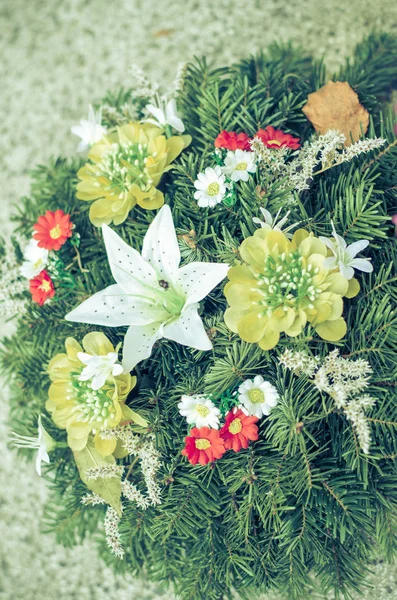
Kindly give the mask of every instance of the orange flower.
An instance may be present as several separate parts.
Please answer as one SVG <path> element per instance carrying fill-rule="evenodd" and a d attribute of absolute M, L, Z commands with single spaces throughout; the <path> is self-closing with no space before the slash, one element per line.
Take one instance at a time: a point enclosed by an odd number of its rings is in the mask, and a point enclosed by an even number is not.
<path fill-rule="evenodd" d="M 182 454 L 187 457 L 190 463 L 194 465 L 198 463 L 201 465 L 205 465 L 222 457 L 225 452 L 224 440 L 221 438 L 218 430 L 212 429 L 207 427 L 197 428 L 195 427 L 191 429 L 190 434 L 185 439 L 185 447 L 182 451 Z"/>
<path fill-rule="evenodd" d="M 245 133 L 228 132 L 224 130 L 216 137 L 214 144 L 216 148 L 222 148 L 233 151 L 240 149 L 247 151 L 251 150 L 250 144 L 250 140 L 249 136 Z"/>
<path fill-rule="evenodd" d="M 52 298 L 55 294 L 54 286 L 51 278 L 48 274 L 47 271 L 43 270 L 33 279 L 29 283 L 30 287 L 30 291 L 32 295 L 32 301 L 38 303 L 41 307 L 48 298 Z"/>
<path fill-rule="evenodd" d="M 72 229 L 73 225 L 70 221 L 70 215 L 66 214 L 60 209 L 59 209 L 54 212 L 47 210 L 45 215 L 39 217 L 37 222 L 33 227 L 35 231 L 33 238 L 38 241 L 38 246 L 45 249 L 58 251 L 61 247 L 72 235 Z"/>
<path fill-rule="evenodd" d="M 224 426 L 220 430 L 220 434 L 224 441 L 226 450 L 231 449 L 238 453 L 242 448 L 246 449 L 249 445 L 249 441 L 256 441 L 258 438 L 258 428 L 256 424 L 258 418 L 254 416 L 248 416 L 240 409 L 234 409 L 227 414 Z"/>
<path fill-rule="evenodd" d="M 285 134 L 282 130 L 278 130 L 271 126 L 269 126 L 264 129 L 259 129 L 255 137 L 259 138 L 265 146 L 272 149 L 289 148 L 294 150 L 300 148 L 299 138 L 294 137 L 289 134 Z"/>

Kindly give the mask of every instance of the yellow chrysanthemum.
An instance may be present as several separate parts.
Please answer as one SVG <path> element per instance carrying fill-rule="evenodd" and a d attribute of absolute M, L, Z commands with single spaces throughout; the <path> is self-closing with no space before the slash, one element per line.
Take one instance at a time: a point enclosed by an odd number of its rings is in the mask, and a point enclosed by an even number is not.
<path fill-rule="evenodd" d="M 135 421 L 142 425 L 146 422 L 124 404 L 129 393 L 136 383 L 136 378 L 128 374 L 110 375 L 103 386 L 95 391 L 92 387 L 91 382 L 80 378 L 85 365 L 79 358 L 78 354 L 83 352 L 83 348 L 74 338 L 68 337 L 65 342 L 66 352 L 54 356 L 48 365 L 48 373 L 52 383 L 49 389 L 49 398 L 46 404 L 47 410 L 52 413 L 52 418 L 57 426 L 67 431 L 68 437 L 68 444 L 73 451 L 82 450 L 86 446 L 89 436 L 93 433 L 95 446 L 98 452 L 104 456 L 112 454 L 116 448 L 116 439 L 102 439 L 99 434 L 101 430 L 114 428 L 122 421 Z M 103 356 L 116 351 L 106 336 L 99 332 L 93 332 L 86 335 L 83 340 L 84 355 Z"/>
<path fill-rule="evenodd" d="M 254 235 L 245 239 L 240 248 L 240 255 L 245 263 L 231 268 L 228 273 L 229 281 L 225 288 L 225 295 L 230 306 L 225 313 L 225 321 L 229 328 L 247 342 L 258 343 L 262 349 L 268 350 L 277 345 L 281 332 L 292 337 L 299 335 L 308 321 L 322 338 L 328 341 L 337 341 L 346 334 L 346 323 L 342 317 L 343 305 L 342 296 L 352 297 L 357 292 L 355 279 L 348 282 L 339 272 L 327 270 L 323 265 L 324 260 L 327 255 L 327 248 L 319 239 L 303 230 L 296 231 L 291 242 L 280 230 L 275 230 L 262 228 L 256 231 Z"/>
<path fill-rule="evenodd" d="M 134 122 L 119 127 L 112 133 L 103 137 L 101 141 L 94 145 L 88 155 L 89 161 L 77 173 L 80 180 L 77 186 L 77 198 L 94 203 L 90 206 L 90 221 L 97 226 L 113 223 L 117 225 L 125 221 L 132 208 L 137 204 L 145 209 L 152 210 L 161 207 L 164 202 L 164 195 L 157 187 L 163 174 L 169 170 L 172 162 L 192 140 L 190 136 L 174 136 L 167 139 L 160 128 L 152 125 Z"/>

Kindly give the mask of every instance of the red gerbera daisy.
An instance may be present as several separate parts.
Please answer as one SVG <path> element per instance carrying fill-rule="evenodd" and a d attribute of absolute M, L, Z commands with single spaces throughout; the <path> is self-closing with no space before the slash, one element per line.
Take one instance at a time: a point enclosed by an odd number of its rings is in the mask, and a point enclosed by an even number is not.
<path fill-rule="evenodd" d="M 263 143 L 266 147 L 274 149 L 278 149 L 282 147 L 289 148 L 294 150 L 300 148 L 300 143 L 299 138 L 294 137 L 289 134 L 284 133 L 282 130 L 278 130 L 271 126 L 269 126 L 264 129 L 259 129 L 256 135 Z"/>
<path fill-rule="evenodd" d="M 47 299 L 51 298 L 55 295 L 55 291 L 52 279 L 48 274 L 46 270 L 43 270 L 34 278 L 29 282 L 30 287 L 30 291 L 32 295 L 32 300 L 42 306 Z"/>
<path fill-rule="evenodd" d="M 216 138 L 214 143 L 215 147 L 219 148 L 223 148 L 234 151 L 235 150 L 240 149 L 248 151 L 251 150 L 250 144 L 250 140 L 249 136 L 245 133 L 228 132 L 224 130 Z"/>
<path fill-rule="evenodd" d="M 224 440 L 221 438 L 218 430 L 212 429 L 205 427 L 200 428 L 193 427 L 185 440 L 185 447 L 182 451 L 182 454 L 186 456 L 191 464 L 195 465 L 198 463 L 201 465 L 205 465 L 222 457 L 225 452 Z"/>
<path fill-rule="evenodd" d="M 249 441 L 256 441 L 258 438 L 258 428 L 256 424 L 259 418 L 252 416 L 248 416 L 240 409 L 234 409 L 227 414 L 224 426 L 220 430 L 220 435 L 224 440 L 226 450 L 231 449 L 237 452 L 243 448 L 247 448 L 249 444 Z"/>
<path fill-rule="evenodd" d="M 40 216 L 37 222 L 33 227 L 35 231 L 33 238 L 38 241 L 38 246 L 45 249 L 58 251 L 61 247 L 72 235 L 72 229 L 73 225 L 70 221 L 70 215 L 65 213 L 60 208 L 54 212 L 47 210 L 44 216 Z"/>

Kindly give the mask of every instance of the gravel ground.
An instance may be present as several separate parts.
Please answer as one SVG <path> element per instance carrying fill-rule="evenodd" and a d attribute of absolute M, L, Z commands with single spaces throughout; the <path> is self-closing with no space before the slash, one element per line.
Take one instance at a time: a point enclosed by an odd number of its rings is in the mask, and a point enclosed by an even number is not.
<path fill-rule="evenodd" d="M 166 85 L 171 82 L 179 63 L 204 54 L 216 64 L 229 63 L 275 41 L 293 40 L 318 57 L 326 53 L 329 69 L 337 67 L 361 39 L 374 28 L 386 31 L 396 30 L 397 5 L 390 0 L 284 0 L 241 0 L 235 3 L 229 0 L 112 0 L 0 0 L 0 64 L 2 132 L 0 139 L 0 234 L 9 232 L 9 216 L 12 204 L 28 191 L 28 172 L 36 164 L 58 154 L 70 155 L 76 147 L 76 139 L 69 133 L 70 127 L 86 115 L 88 103 L 102 96 L 108 90 L 133 84 L 128 68 L 134 63 L 142 67 L 152 79 Z M 22 464 L 6 449 L 7 390 L 0 391 L 0 600 L 172 600 L 172 595 L 153 585 L 130 579 L 117 578 L 97 560 L 94 548 L 88 541 L 84 546 L 70 550 L 57 546 L 52 536 L 40 534 L 40 517 L 46 492 L 44 483 L 36 476 L 33 464 Z M 380 564 L 376 567 L 373 579 L 374 589 L 358 597 L 364 599 L 397 600 L 397 576 L 394 568 Z"/>

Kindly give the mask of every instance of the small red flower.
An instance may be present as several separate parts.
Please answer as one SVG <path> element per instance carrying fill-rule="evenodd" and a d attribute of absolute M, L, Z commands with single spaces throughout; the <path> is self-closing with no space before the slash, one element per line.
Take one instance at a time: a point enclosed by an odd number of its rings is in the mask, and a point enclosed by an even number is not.
<path fill-rule="evenodd" d="M 278 130 L 271 126 L 269 126 L 264 129 L 259 129 L 256 135 L 263 143 L 266 147 L 274 149 L 278 149 L 282 147 L 289 148 L 294 150 L 300 148 L 300 142 L 299 138 L 294 137 L 289 134 L 284 133 L 282 130 Z"/>
<path fill-rule="evenodd" d="M 248 151 L 251 150 L 250 144 L 250 140 L 249 136 L 245 133 L 228 132 L 224 130 L 216 138 L 214 143 L 216 148 L 223 148 L 234 151 L 235 150 L 240 149 Z"/>
<path fill-rule="evenodd" d="M 33 227 L 35 231 L 33 238 L 38 241 L 38 246 L 45 249 L 58 251 L 61 247 L 72 235 L 72 230 L 73 226 L 70 220 L 70 215 L 64 213 L 60 208 L 54 212 L 47 210 L 44 216 L 40 216 L 37 222 Z"/>
<path fill-rule="evenodd" d="M 42 306 L 48 298 L 52 298 L 55 294 L 55 291 L 52 279 L 48 274 L 46 270 L 43 270 L 34 278 L 29 282 L 30 287 L 30 291 L 32 295 L 32 300 Z"/>
<path fill-rule="evenodd" d="M 191 464 L 195 465 L 198 463 L 201 465 L 205 465 L 222 457 L 225 452 L 224 440 L 221 438 L 218 430 L 212 429 L 205 427 L 200 428 L 193 427 L 190 432 L 189 435 L 185 437 L 185 447 L 182 451 L 182 454 L 186 456 Z"/>
<path fill-rule="evenodd" d="M 256 441 L 258 438 L 258 428 L 256 424 L 259 418 L 252 416 L 248 416 L 240 409 L 234 409 L 227 414 L 224 426 L 220 430 L 220 434 L 225 443 L 225 447 L 227 450 L 231 449 L 237 452 L 248 447 L 250 441 Z"/>

